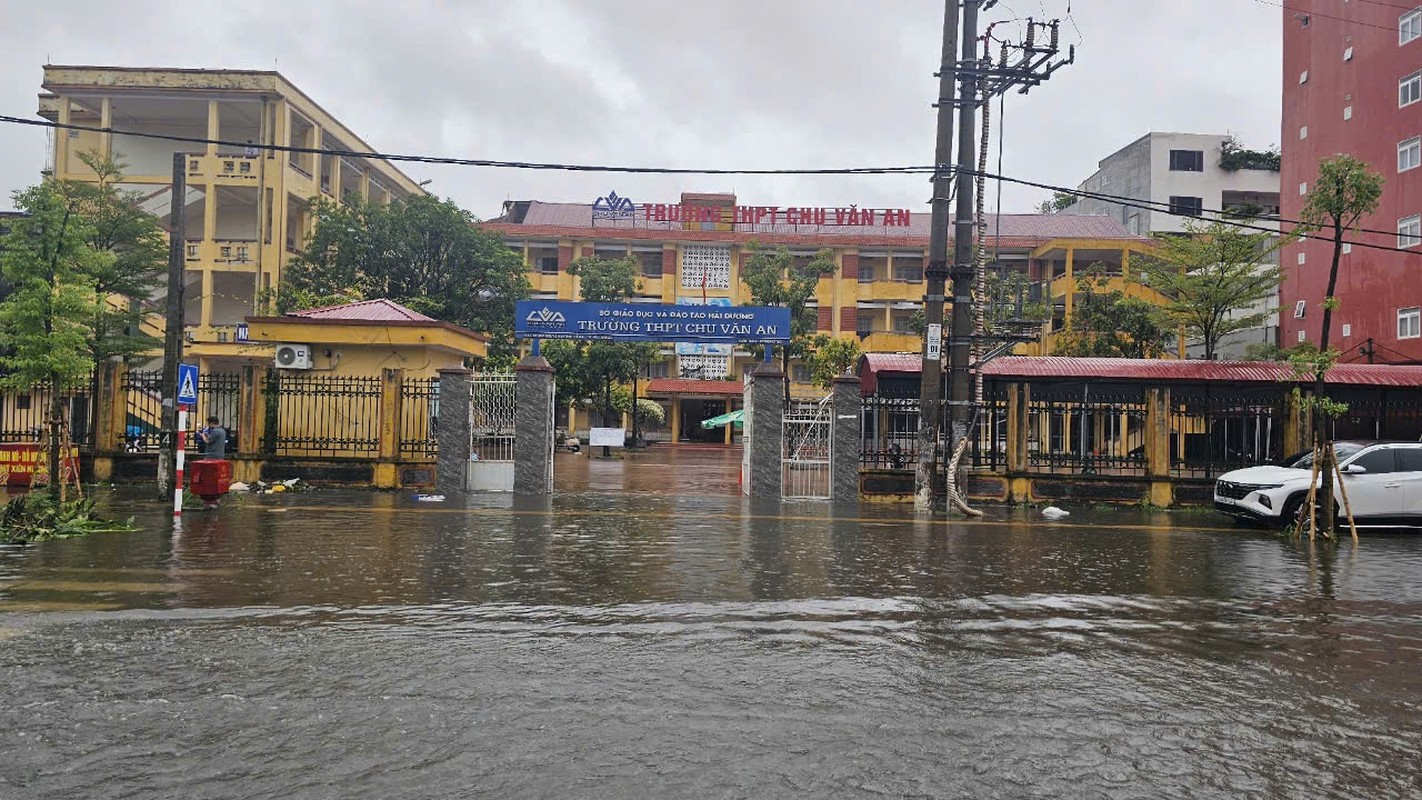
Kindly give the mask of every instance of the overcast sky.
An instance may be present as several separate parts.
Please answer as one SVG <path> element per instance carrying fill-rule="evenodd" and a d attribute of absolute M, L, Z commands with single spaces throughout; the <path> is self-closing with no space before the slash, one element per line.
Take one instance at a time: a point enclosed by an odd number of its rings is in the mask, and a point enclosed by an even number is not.
<path fill-rule="evenodd" d="M 375 147 L 386 151 L 508 160 L 726 168 L 800 168 L 924 164 L 932 161 L 937 63 L 941 48 L 942 0 L 730 0 L 696 3 L 655 0 L 346 0 L 225 3 L 182 1 L 12 0 L 0 31 L 0 110 L 33 118 L 44 63 L 256 69 L 277 69 Z M 1078 60 L 1029 95 L 1007 97 L 1003 173 L 1071 187 L 1092 173 L 1098 160 L 1150 130 L 1237 134 L 1250 147 L 1279 141 L 1281 10 L 1256 0 L 1070 0 L 1044 0 L 1010 0 L 987 12 L 986 19 L 1063 17 L 1063 43 L 1078 42 Z M 680 191 L 734 191 L 746 205 L 926 207 L 929 191 L 924 177 L 817 177 L 635 176 L 410 165 L 405 171 L 482 217 L 495 216 L 506 198 L 588 202 L 612 189 L 641 203 L 675 201 Z M 0 124 L 0 189 L 6 194 L 36 181 L 44 156 L 44 132 Z M 1004 211 L 1030 211 L 1047 193 L 1010 185 L 1003 188 Z M 1004 23 L 996 33 L 1016 33 L 1017 26 Z"/>

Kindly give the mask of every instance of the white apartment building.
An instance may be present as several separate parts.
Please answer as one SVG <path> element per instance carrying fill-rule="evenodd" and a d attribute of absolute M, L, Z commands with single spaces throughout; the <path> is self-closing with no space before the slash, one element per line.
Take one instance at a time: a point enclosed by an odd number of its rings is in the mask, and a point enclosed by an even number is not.
<path fill-rule="evenodd" d="M 1280 176 L 1278 170 L 1243 168 L 1229 171 L 1220 165 L 1228 135 L 1150 132 L 1100 161 L 1096 172 L 1077 186 L 1083 192 L 1116 197 L 1122 201 L 1085 196 L 1059 213 L 1078 215 L 1107 215 L 1119 221 L 1132 233 L 1141 235 L 1183 233 L 1191 217 L 1209 218 L 1221 211 L 1249 210 L 1261 217 L 1257 223 L 1277 230 L 1280 201 Z M 1270 314 L 1263 327 L 1235 333 L 1222 346 L 1221 358 L 1241 357 L 1252 343 L 1278 343 L 1278 300 L 1277 293 L 1256 309 Z M 1190 356 L 1200 356 L 1204 348 L 1191 345 Z"/>

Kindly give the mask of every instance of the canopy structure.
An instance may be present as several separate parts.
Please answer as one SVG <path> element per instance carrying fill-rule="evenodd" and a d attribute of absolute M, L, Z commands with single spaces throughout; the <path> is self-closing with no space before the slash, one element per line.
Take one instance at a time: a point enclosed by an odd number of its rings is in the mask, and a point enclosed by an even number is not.
<path fill-rule="evenodd" d="M 744 425 L 744 409 L 739 409 L 734 411 L 701 421 L 701 428 L 706 429 L 719 428 L 733 423 L 739 427 Z"/>

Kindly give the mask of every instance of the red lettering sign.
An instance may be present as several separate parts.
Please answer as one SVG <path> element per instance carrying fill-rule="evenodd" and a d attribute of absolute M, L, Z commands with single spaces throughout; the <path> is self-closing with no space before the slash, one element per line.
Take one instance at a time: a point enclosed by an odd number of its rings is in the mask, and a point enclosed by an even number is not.
<path fill-rule="evenodd" d="M 856 206 L 831 208 L 819 207 L 731 206 L 727 215 L 725 209 L 700 205 L 666 204 L 642 205 L 644 221 L 676 223 L 723 223 L 728 221 L 733 225 L 756 225 L 785 224 L 789 225 L 910 227 L 913 213 L 908 209 L 883 209 L 861 208 Z"/>

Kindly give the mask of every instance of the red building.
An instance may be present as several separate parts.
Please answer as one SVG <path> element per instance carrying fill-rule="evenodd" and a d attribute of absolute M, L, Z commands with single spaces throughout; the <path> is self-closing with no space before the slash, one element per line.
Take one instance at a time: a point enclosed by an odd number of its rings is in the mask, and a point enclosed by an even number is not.
<path fill-rule="evenodd" d="M 1341 306 L 1334 313 L 1330 344 L 1343 351 L 1343 361 L 1366 360 L 1371 352 L 1378 362 L 1422 362 L 1422 3 L 1409 10 L 1413 1 L 1292 0 L 1283 14 L 1283 81 L 1281 215 L 1285 220 L 1299 220 L 1305 194 L 1316 179 L 1318 161 L 1343 152 L 1363 160 L 1386 178 L 1378 212 L 1362 220 L 1360 227 L 1373 232 L 1350 234 L 1354 242 L 1406 248 L 1409 252 L 1391 252 L 1354 245 L 1344 247 L 1336 294 Z M 1280 255 L 1287 277 L 1281 289 L 1280 345 L 1289 347 L 1303 341 L 1319 342 L 1332 247 L 1327 241 L 1308 240 L 1291 245 Z"/>

